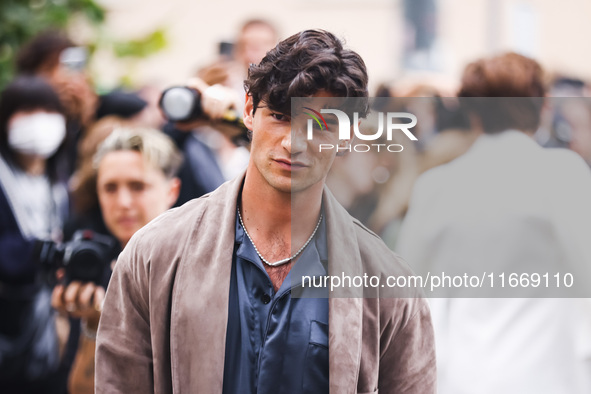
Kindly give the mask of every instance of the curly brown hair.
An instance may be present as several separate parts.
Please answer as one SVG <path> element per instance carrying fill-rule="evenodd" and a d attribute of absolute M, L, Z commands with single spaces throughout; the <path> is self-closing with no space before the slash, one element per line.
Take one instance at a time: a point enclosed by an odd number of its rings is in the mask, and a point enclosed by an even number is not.
<path fill-rule="evenodd" d="M 305 30 L 289 37 L 281 42 L 265 56 L 259 64 L 250 66 L 248 78 L 245 82 L 245 89 L 252 98 L 254 111 L 264 101 L 272 110 L 285 114 L 291 114 L 291 97 L 310 97 L 322 89 L 338 97 L 353 97 L 368 98 L 368 77 L 365 63 L 357 53 L 343 47 L 343 43 L 332 33 L 322 30 Z M 366 102 L 362 108 L 356 110 L 364 117 L 368 109 Z"/>

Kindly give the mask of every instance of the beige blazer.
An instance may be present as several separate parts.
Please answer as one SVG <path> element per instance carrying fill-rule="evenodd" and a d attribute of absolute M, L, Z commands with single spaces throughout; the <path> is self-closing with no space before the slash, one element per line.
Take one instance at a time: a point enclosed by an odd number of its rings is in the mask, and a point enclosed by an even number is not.
<path fill-rule="evenodd" d="M 235 233 L 236 206 L 243 176 L 223 185 L 214 192 L 165 213 L 136 233 L 119 258 L 109 285 L 97 337 L 96 368 L 96 393 L 222 393 L 230 273 Z M 435 393 L 435 357 L 433 332 L 427 304 L 423 298 L 344 298 L 332 297 L 329 301 L 329 373 L 331 393 L 382 393 Z M 390 251 L 378 237 L 351 218 L 326 188 L 323 197 L 328 239 L 329 273 L 394 275 L 411 274 L 406 264 Z"/>

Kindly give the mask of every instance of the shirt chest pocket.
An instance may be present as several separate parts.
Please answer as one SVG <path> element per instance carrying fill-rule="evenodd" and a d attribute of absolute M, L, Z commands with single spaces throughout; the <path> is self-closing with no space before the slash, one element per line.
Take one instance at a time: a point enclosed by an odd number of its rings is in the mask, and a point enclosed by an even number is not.
<path fill-rule="evenodd" d="M 311 320 L 310 333 L 303 379 L 303 393 L 329 393 L 328 364 L 328 325 L 314 320 Z"/>

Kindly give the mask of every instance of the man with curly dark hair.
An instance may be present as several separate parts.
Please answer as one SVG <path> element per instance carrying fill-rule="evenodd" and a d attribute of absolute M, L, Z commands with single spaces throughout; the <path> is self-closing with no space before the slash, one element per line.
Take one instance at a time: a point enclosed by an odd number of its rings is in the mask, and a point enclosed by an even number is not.
<path fill-rule="evenodd" d="M 322 278 L 341 269 L 362 274 L 366 269 L 383 273 L 383 267 L 409 275 L 410 269 L 382 243 L 380 239 L 348 215 L 325 187 L 325 179 L 337 153 L 318 149 L 319 143 L 346 144 L 332 128 L 308 140 L 291 107 L 292 97 L 309 97 L 320 108 L 332 98 L 358 98 L 356 110 L 362 117 L 367 111 L 367 72 L 361 56 L 343 46 L 333 34 L 320 30 L 305 30 L 279 43 L 260 63 L 251 67 L 246 84 L 247 94 L 243 123 L 252 131 L 251 158 L 245 174 L 205 196 L 166 213 L 135 234 L 118 260 L 106 297 L 97 340 L 96 393 L 192 392 L 197 393 L 354 393 L 362 392 L 433 393 L 435 385 L 434 341 L 427 302 L 416 294 L 407 298 L 339 298 L 322 291 L 306 296 L 298 279 L 302 272 Z"/>

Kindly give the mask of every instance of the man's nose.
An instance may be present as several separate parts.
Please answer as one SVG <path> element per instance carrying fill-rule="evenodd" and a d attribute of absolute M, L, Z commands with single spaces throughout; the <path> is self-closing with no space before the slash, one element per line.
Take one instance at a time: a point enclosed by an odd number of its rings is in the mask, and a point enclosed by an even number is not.
<path fill-rule="evenodd" d="M 292 155 L 304 152 L 307 148 L 308 142 L 306 138 L 306 134 L 305 130 L 295 126 L 293 126 L 290 133 L 285 136 L 282 142 L 283 147 Z"/>

